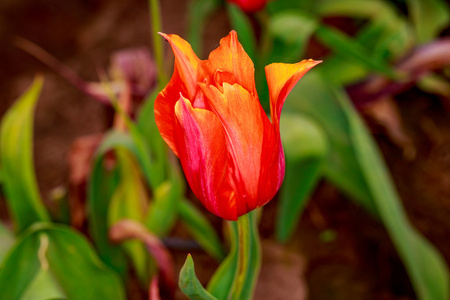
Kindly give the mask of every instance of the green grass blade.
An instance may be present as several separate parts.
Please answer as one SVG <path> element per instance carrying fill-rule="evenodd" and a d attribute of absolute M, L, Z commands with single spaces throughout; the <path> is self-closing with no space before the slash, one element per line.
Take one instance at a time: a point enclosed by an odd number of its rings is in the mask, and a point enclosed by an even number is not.
<path fill-rule="evenodd" d="M 21 232 L 33 223 L 41 221 L 49 221 L 49 216 L 42 202 L 37 185 L 33 164 L 32 141 L 34 114 L 35 106 L 39 96 L 43 83 L 43 79 L 39 76 L 31 86 L 15 103 L 7 112 L 3 118 L 1 123 L 0 142 L 0 157 L 4 190 L 9 211 L 15 224 L 16 232 Z"/>

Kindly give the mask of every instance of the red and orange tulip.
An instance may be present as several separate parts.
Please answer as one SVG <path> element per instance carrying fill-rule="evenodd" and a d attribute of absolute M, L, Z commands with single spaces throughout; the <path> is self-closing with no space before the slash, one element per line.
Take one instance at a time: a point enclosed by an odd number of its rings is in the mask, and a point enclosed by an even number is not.
<path fill-rule="evenodd" d="M 283 104 L 289 92 L 303 75 L 319 62 L 311 60 L 304 60 L 295 64 L 274 63 L 265 67 L 270 96 L 271 122 L 260 105 L 254 82 L 254 65 L 238 41 L 236 32 L 232 31 L 228 36 L 222 39 L 218 48 L 211 52 L 207 60 L 199 60 L 188 43 L 177 35 L 163 35 L 170 44 L 175 56 L 175 64 L 173 76 L 168 84 L 155 100 L 155 111 L 156 123 L 163 138 L 180 160 L 191 189 L 207 209 L 218 216 L 228 220 L 234 220 L 254 209 L 262 206 L 272 199 L 280 187 L 285 173 L 285 160 L 280 138 L 279 120 Z"/>

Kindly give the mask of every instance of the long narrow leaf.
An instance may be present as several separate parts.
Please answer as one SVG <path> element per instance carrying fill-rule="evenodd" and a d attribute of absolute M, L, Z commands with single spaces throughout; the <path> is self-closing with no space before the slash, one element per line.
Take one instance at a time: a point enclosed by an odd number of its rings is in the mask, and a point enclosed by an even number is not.
<path fill-rule="evenodd" d="M 450 295 L 449 283 L 450 279 L 446 264 L 440 253 L 411 226 L 404 211 L 388 171 L 374 141 L 370 136 L 360 118 L 349 102 L 344 93 L 337 93 L 336 97 L 339 101 L 348 118 L 350 134 L 355 150 L 357 159 L 362 169 L 364 177 L 367 181 L 380 217 L 387 228 L 390 235 L 406 266 L 419 299 L 430 300 L 448 299 Z"/>
<path fill-rule="evenodd" d="M 0 137 L 0 163 L 2 170 L 2 176 L 4 189 L 9 211 L 15 224 L 15 228 L 17 232 L 21 232 L 33 223 L 41 221 L 49 221 L 49 216 L 39 194 L 33 166 L 32 141 L 34 115 L 34 109 L 42 87 L 43 79 L 38 76 L 33 84 L 16 102 L 8 111 L 2 119 Z"/>
<path fill-rule="evenodd" d="M 117 163 L 120 170 L 120 181 L 111 198 L 110 204 L 108 206 L 108 220 L 109 228 L 122 219 L 130 219 L 142 222 L 144 218 L 144 214 L 149 201 L 147 197 L 147 193 L 144 185 L 136 162 L 130 152 L 125 149 L 116 149 L 116 153 Z M 136 272 L 138 277 L 143 285 L 147 285 L 150 279 L 150 268 L 148 254 L 143 244 L 137 241 L 128 241 L 120 244 L 128 256 Z"/>

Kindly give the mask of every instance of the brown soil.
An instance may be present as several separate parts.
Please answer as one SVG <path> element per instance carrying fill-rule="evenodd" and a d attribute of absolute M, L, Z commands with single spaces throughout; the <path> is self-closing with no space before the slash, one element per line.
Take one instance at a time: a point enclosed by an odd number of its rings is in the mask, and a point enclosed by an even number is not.
<path fill-rule="evenodd" d="M 147 2 L 143 0 L 122 1 L 90 0 L 61 1 L 57 0 L 9 0 L 0 2 L 0 93 L 0 116 L 31 82 L 36 73 L 44 73 L 45 85 L 37 107 L 35 126 L 35 163 L 40 190 L 44 198 L 48 198 L 49 192 L 56 187 L 66 185 L 68 180 L 67 152 L 75 138 L 105 131 L 110 121 L 107 108 L 75 89 L 41 63 L 13 46 L 12 42 L 15 36 L 20 36 L 38 44 L 88 80 L 97 82 L 96 67 L 107 68 L 110 55 L 117 49 L 151 45 Z M 263 267 L 255 299 L 262 300 L 287 299 L 335 300 L 346 299 L 414 299 L 413 292 L 403 267 L 384 228 L 361 208 L 354 205 L 329 184 L 322 182 L 308 205 L 294 237 L 284 248 L 274 241 L 273 222 L 276 211 L 276 200 L 272 201 L 264 210 L 260 228 L 263 242 Z M 403 158 L 401 151 L 382 135 L 377 137 L 412 222 L 424 235 L 432 241 L 450 263 L 450 241 L 447 237 L 450 231 L 450 152 L 450 124 L 448 116 L 439 100 L 420 94 L 414 90 L 399 97 L 400 108 L 418 151 L 416 159 L 409 162 Z M 162 5 L 163 31 L 185 35 L 187 1 L 163 0 Z M 215 48 L 220 38 L 228 34 L 229 26 L 222 11 L 213 18 L 205 33 L 205 52 Z M 218 263 L 200 251 L 192 251 L 198 275 L 203 284 L 207 282 Z M 187 251 L 172 250 L 178 271 L 186 258 Z M 335 236 L 331 241 L 324 240 L 324 234 Z M 220 221 L 211 217 L 217 228 L 221 227 Z M 181 292 L 177 291 L 177 299 L 185 299 Z M 176 230 L 183 237 L 183 228 Z"/>

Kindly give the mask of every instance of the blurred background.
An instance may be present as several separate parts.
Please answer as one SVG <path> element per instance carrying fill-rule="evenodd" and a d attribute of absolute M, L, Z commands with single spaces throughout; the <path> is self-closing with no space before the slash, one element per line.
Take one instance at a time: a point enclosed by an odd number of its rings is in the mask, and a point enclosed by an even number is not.
<path fill-rule="evenodd" d="M 413 14 L 414 1 L 362 1 L 361 7 L 345 5 L 345 1 L 328 1 L 317 9 L 309 9 L 315 4 L 286 4 L 290 13 L 300 11 L 302 21 L 312 16 L 322 24 L 315 34 L 313 29 L 298 42 L 296 35 L 297 25 L 304 29 L 310 22 L 300 23 L 290 15 L 284 18 L 278 16 L 285 8 L 276 0 L 269 3 L 265 15 L 247 15 L 256 37 L 256 44 L 264 48 L 263 24 L 270 27 L 272 47 L 260 61 L 298 61 L 302 58 L 321 59 L 325 62 L 317 67 L 330 76 L 324 81 L 342 87 L 363 118 L 375 140 L 387 165 L 409 221 L 442 255 L 448 267 L 450 263 L 450 83 L 450 24 L 448 2 L 431 0 L 445 8 L 446 14 L 443 18 L 431 12 L 424 24 L 440 18 L 441 22 L 423 34 Z M 143 48 L 151 54 L 152 42 L 148 2 L 143 0 L 120 1 L 116 0 L 1 0 L 0 6 L 0 116 L 4 113 L 31 83 L 36 74 L 43 74 L 45 81 L 37 106 L 34 127 L 34 161 L 39 191 L 47 206 L 52 207 L 52 199 L 59 190 L 67 191 L 72 175 L 70 158 L 76 139 L 103 134 L 114 123 L 114 110 L 71 84 L 53 67 L 17 38 L 28 40 L 43 49 L 87 82 L 99 82 L 99 70 L 109 70 L 115 53 L 124 49 Z M 359 192 L 339 185 L 339 169 L 316 178 L 310 192 L 305 192 L 301 217 L 285 243 L 281 243 L 275 229 L 281 195 L 277 197 L 264 208 L 260 223 L 263 252 L 262 270 L 254 299 L 337 299 L 417 299 L 405 267 L 383 222 L 360 203 L 350 200 Z M 178 273 L 188 252 L 193 253 L 198 277 L 205 285 L 219 263 L 197 247 L 187 249 L 171 244 L 172 239 L 190 239 L 183 225 L 176 223 L 166 242 Z M 225 4 L 221 1 L 205 20 L 197 55 L 205 60 L 208 53 L 219 45 L 219 40 L 235 27 Z M 192 38 L 193 1 L 165 0 L 161 2 L 162 31 Z M 145 299 L 144 293 L 136 283 L 127 283 L 129 299 Z M 222 223 L 194 201 L 221 236 Z M 172 74 L 173 55 L 165 42 L 166 74 Z M 0 217 L 7 225 L 10 220 L 4 199 L 0 203 Z M 394 80 L 388 79 L 391 71 L 407 72 L 407 76 Z M 313 107 L 316 93 L 313 89 L 307 92 Z M 284 47 L 295 47 L 296 55 L 281 51 Z M 294 111 L 295 104 L 293 99 L 284 110 Z M 375 37 L 376 26 L 383 27 L 385 31 Z M 367 52 L 362 52 L 347 39 L 355 41 Z M 334 34 L 334 28 L 346 36 L 344 40 Z M 263 71 L 256 62 L 257 79 Z M 175 299 L 186 299 L 178 290 Z M 81 221 L 80 230 L 86 232 L 86 224 Z M 297 93 L 308 89 L 308 85 L 302 85 Z M 258 86 L 260 97 L 264 98 L 265 92 Z M 393 22 L 383 9 L 394 15 Z M 291 183 L 294 190 L 300 183 Z M 149 83 L 149 91 L 156 86 Z M 300 176 L 293 170 L 293 177 Z"/>

